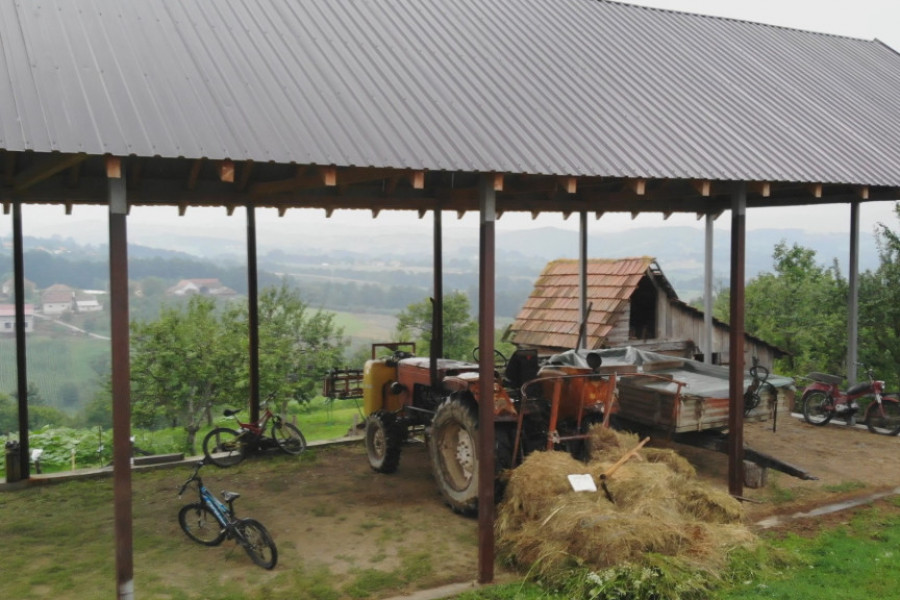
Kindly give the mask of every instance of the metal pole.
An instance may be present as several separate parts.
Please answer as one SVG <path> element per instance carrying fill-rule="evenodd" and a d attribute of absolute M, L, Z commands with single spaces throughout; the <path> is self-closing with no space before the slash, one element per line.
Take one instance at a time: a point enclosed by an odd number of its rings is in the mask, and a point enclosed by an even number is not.
<path fill-rule="evenodd" d="M 857 200 L 851 203 L 850 240 L 849 277 L 848 338 L 847 366 L 848 370 L 848 382 L 852 384 L 857 381 L 858 343 L 858 294 L 859 246 L 859 214 L 860 204 Z"/>
<path fill-rule="evenodd" d="M 113 420 L 114 513 L 116 549 L 117 597 L 121 600 L 130 600 L 134 597 L 133 570 L 132 501 L 131 473 L 129 319 L 127 238 L 127 205 L 124 168 L 117 158 L 108 161 L 110 287 Z"/>
<path fill-rule="evenodd" d="M 743 440 L 743 400 L 744 346 L 745 336 L 744 332 L 745 260 L 746 183 L 740 182 L 732 197 L 730 311 L 731 317 L 729 347 L 729 387 L 730 401 L 728 425 L 728 460 L 729 492 L 735 496 L 741 496 L 743 492 L 743 459 L 744 455 Z"/>
<path fill-rule="evenodd" d="M 250 397 L 250 417 L 252 423 L 259 420 L 260 397 L 259 380 L 259 336 L 258 293 L 257 251 L 256 238 L 255 211 L 253 204 L 246 204 L 247 220 L 247 256 L 248 288 L 248 318 L 249 340 L 249 375 Z"/>
<path fill-rule="evenodd" d="M 479 387 L 479 436 L 478 467 L 479 497 L 478 501 L 479 573 L 478 581 L 483 584 L 493 582 L 495 545 L 494 534 L 494 436 L 494 359 L 495 230 L 496 210 L 493 177 L 483 174 L 479 186 L 480 220 L 479 281 L 479 368 L 480 372 Z"/>
<path fill-rule="evenodd" d="M 588 258 L 587 219 L 587 213 L 583 210 L 580 214 L 579 229 L 579 323 L 581 330 L 579 333 L 579 345 L 583 344 L 586 348 L 587 340 L 587 265 Z"/>
<path fill-rule="evenodd" d="M 713 240 L 714 228 L 713 230 L 714 216 L 709 212 L 706 216 L 705 231 L 704 289 L 704 321 L 703 342 L 704 362 L 712 365 L 713 345 L 713 331 L 712 327 L 713 305 Z"/>
<path fill-rule="evenodd" d="M 30 475 L 30 460 L 28 419 L 28 389 L 27 380 L 26 327 L 24 311 L 24 269 L 21 201 L 17 199 L 13 204 L 13 245 L 16 349 L 17 373 L 18 415 L 20 475 L 24 479 L 28 479 Z"/>
<path fill-rule="evenodd" d="M 432 308 L 432 330 L 430 354 L 430 371 L 432 389 L 438 389 L 437 359 L 443 357 L 443 304 L 442 259 L 442 213 L 439 201 L 434 210 L 433 237 L 433 282 L 434 298 Z"/>

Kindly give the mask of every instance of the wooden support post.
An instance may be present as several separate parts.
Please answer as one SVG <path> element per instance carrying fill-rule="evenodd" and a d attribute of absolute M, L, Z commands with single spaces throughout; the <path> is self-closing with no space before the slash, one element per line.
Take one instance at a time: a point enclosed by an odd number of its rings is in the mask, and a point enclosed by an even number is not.
<path fill-rule="evenodd" d="M 110 287 L 113 421 L 114 508 L 114 520 L 116 555 L 117 595 L 118 600 L 130 600 L 134 598 L 131 463 L 129 322 L 127 235 L 127 203 L 124 168 L 119 158 L 107 159 L 107 170 L 109 213 L 109 249 Z"/>
<path fill-rule="evenodd" d="M 480 222 L 479 267 L 479 394 L 481 399 L 479 403 L 478 478 L 478 494 L 479 582 L 484 584 L 493 582 L 495 549 L 494 528 L 494 480 L 495 476 L 494 461 L 494 320 L 496 195 L 495 178 L 489 175 L 482 175 L 479 186 Z"/>

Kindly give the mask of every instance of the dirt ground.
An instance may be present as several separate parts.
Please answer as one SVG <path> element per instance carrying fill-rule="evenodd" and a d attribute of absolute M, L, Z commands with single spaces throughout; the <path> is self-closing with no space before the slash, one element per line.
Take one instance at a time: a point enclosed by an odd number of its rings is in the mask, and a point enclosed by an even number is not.
<path fill-rule="evenodd" d="M 454 514 L 444 504 L 433 481 L 426 447 L 420 443 L 405 446 L 397 473 L 389 475 L 375 473 L 369 468 L 362 442 L 344 444 L 311 448 L 306 457 L 256 457 L 230 469 L 204 469 L 204 480 L 213 490 L 232 489 L 242 492 L 239 514 L 256 518 L 265 524 L 278 544 L 279 564 L 273 572 L 248 567 L 247 557 L 229 546 L 204 549 L 188 542 L 177 544 L 165 569 L 172 588 L 192 589 L 197 586 L 194 562 L 203 557 L 217 558 L 225 563 L 205 576 L 218 585 L 265 585 L 284 591 L 306 586 L 317 577 L 345 597 L 359 597 L 352 586 L 369 581 L 368 598 L 387 598 L 453 583 L 473 582 L 478 576 L 478 520 Z M 896 457 L 900 439 L 874 435 L 865 430 L 833 426 L 813 427 L 795 418 L 780 416 L 776 433 L 769 423 L 749 424 L 744 431 L 746 444 L 810 472 L 817 480 L 803 480 L 770 470 L 765 488 L 744 490 L 745 521 L 751 525 L 771 515 L 789 515 L 855 497 L 863 497 L 900 486 L 900 461 Z M 727 490 L 727 455 L 655 439 L 650 445 L 674 448 L 696 467 L 700 476 L 711 484 Z M 140 506 L 155 505 L 168 516 L 186 501 L 173 498 L 172 481 L 187 475 L 187 467 L 179 466 L 172 472 L 148 478 L 142 488 Z M 184 541 L 176 523 L 169 517 L 159 532 L 160 514 L 138 512 L 136 530 Z M 847 512 L 836 516 L 792 520 L 778 528 L 803 533 L 818 525 L 837 522 L 847 518 Z M 150 577 L 160 567 L 138 553 L 138 579 Z M 520 576 L 498 564 L 495 571 L 498 583 Z"/>
<path fill-rule="evenodd" d="M 434 575 L 428 578 L 429 585 L 474 579 L 477 573 L 477 520 L 453 514 L 443 503 L 431 475 L 426 447 L 420 444 L 405 447 L 398 472 L 390 475 L 376 474 L 369 469 L 361 443 L 318 450 L 318 461 L 295 480 L 265 484 L 289 497 L 290 510 L 264 516 L 290 557 L 295 542 L 307 567 L 323 568 L 336 575 L 352 573 L 362 568 L 397 569 L 412 555 L 425 548 L 435 549 Z M 743 504 L 748 525 L 772 515 L 789 515 L 854 497 L 861 497 L 900 486 L 900 459 L 896 459 L 900 438 L 877 436 L 865 430 L 838 426 L 814 427 L 796 418 L 783 416 L 774 433 L 770 423 L 749 424 L 745 429 L 746 445 L 790 463 L 818 478 L 805 481 L 770 469 L 765 487 L 756 489 L 745 488 L 744 495 L 752 501 Z M 712 485 L 727 489 L 727 455 L 672 443 L 660 439 L 650 445 L 675 448 L 698 468 L 698 474 Z M 781 527 L 803 530 L 810 526 L 802 519 Z M 498 577 L 507 576 L 500 567 Z M 308 540 L 315 540 L 314 551 Z"/>

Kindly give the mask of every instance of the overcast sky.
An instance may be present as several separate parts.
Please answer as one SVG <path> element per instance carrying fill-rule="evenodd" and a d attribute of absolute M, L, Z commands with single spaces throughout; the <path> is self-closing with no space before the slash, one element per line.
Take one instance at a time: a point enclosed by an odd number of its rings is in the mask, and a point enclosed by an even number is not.
<path fill-rule="evenodd" d="M 836 2 L 817 0 L 635 0 L 629 3 L 667 9 L 719 16 L 871 40 L 877 39 L 900 51 L 900 2 L 896 0 L 860 0 Z M 807 207 L 748 210 L 747 230 L 776 227 L 788 227 L 820 232 L 844 232 L 848 230 L 849 205 L 824 205 L 813 208 Z M 178 218 L 176 208 L 135 208 L 132 213 L 131 225 L 165 223 L 168 228 L 175 224 L 194 230 L 206 229 L 216 233 L 243 235 L 245 222 L 242 211 L 235 211 L 234 217 L 226 218 L 224 209 L 189 208 L 186 217 Z M 101 207 L 75 207 L 72 216 L 66 217 L 61 207 L 25 207 L 25 235 L 41 236 L 91 230 L 94 223 L 105 222 L 105 209 Z M 279 219 L 274 211 L 260 210 L 256 219 L 261 227 L 302 227 L 311 223 L 359 225 L 373 225 L 370 213 L 362 211 L 338 211 L 326 222 L 323 211 L 292 210 Z M 703 226 L 693 215 L 674 215 L 666 222 L 657 212 L 632 219 L 629 215 L 609 214 L 598 220 L 590 219 L 591 233 L 637 227 L 678 225 Z M 563 219 L 561 215 L 546 214 L 533 221 L 529 216 L 509 214 L 502 217 L 498 223 L 499 228 L 525 228 L 539 226 L 553 226 L 574 229 L 578 227 L 577 218 Z M 882 222 L 896 229 L 898 221 L 893 211 L 893 202 L 861 203 L 861 230 L 871 232 L 876 223 Z M 375 224 L 384 228 L 402 224 L 413 227 L 417 220 L 411 213 L 386 213 L 381 214 Z M 471 213 L 459 224 L 455 218 L 445 218 L 445 228 L 460 225 L 477 227 L 477 214 Z M 143 234 L 137 226 L 130 240 L 152 246 L 152 239 L 140 239 Z M 9 235 L 10 219 L 0 219 L 0 235 Z M 729 221 L 727 212 L 716 224 L 716 228 L 728 228 Z M 426 219 L 423 227 L 430 227 L 431 219 Z"/>

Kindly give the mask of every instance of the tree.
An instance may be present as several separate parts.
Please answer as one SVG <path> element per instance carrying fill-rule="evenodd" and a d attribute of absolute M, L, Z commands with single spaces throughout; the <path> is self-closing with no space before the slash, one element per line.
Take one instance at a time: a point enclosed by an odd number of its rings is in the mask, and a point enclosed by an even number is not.
<path fill-rule="evenodd" d="M 885 225 L 879 224 L 876 231 L 880 262 L 875 272 L 867 271 L 859 276 L 859 354 L 862 361 L 874 369 L 879 379 L 886 380 L 889 388 L 896 389 L 900 382 L 900 236 Z M 900 218 L 900 204 L 895 204 L 895 212 Z"/>
<path fill-rule="evenodd" d="M 296 291 L 282 283 L 280 287 L 268 287 L 261 292 L 258 306 L 259 326 L 260 398 L 275 398 L 281 412 L 285 411 L 287 402 L 292 399 L 301 402 L 308 402 L 320 387 L 326 372 L 342 363 L 344 351 L 349 342 L 343 337 L 343 330 L 334 323 L 334 314 L 320 310 L 312 312 Z M 244 334 L 248 331 L 246 305 L 236 305 L 223 318 L 226 328 L 238 330 Z M 242 368 L 238 392 L 249 396 L 249 367 Z M 248 348 L 245 334 L 240 350 L 246 358 Z"/>
<path fill-rule="evenodd" d="M 462 359 L 471 359 L 472 349 L 477 346 L 478 334 L 478 323 L 471 318 L 469 300 L 465 292 L 455 291 L 443 297 L 443 353 L 445 358 Z M 401 341 L 415 341 L 420 355 L 429 355 L 432 336 L 432 322 L 433 304 L 429 298 L 421 302 L 411 304 L 398 314 L 397 333 Z"/>
<path fill-rule="evenodd" d="M 191 298 L 185 309 L 164 307 L 157 322 L 132 322 L 132 354 L 131 369 L 133 414 L 135 422 L 151 428 L 162 416 L 168 424 L 183 426 L 187 434 L 186 449 L 194 453 L 194 439 L 204 416 L 209 417 L 213 406 L 232 400 L 240 374 L 233 349 L 240 344 L 235 332 L 222 327 L 215 313 L 215 305 L 212 299 L 196 296 Z"/>
<path fill-rule="evenodd" d="M 132 323 L 132 403 L 135 422 L 150 427 L 160 423 L 183 426 L 187 434 L 186 448 L 193 453 L 195 437 L 204 420 L 210 422 L 214 407 L 225 405 L 243 407 L 250 395 L 248 337 L 248 313 L 246 304 L 234 304 L 219 312 L 213 299 L 195 295 L 183 306 L 163 308 L 157 321 Z M 321 311 L 311 312 L 296 292 L 283 284 L 278 288 L 266 288 L 261 292 L 259 302 L 260 378 L 259 386 L 261 398 L 275 397 L 282 412 L 290 398 L 302 401 L 311 397 L 327 370 L 340 364 L 346 342 L 340 329 L 335 326 L 332 314 Z"/>
<path fill-rule="evenodd" d="M 773 251 L 774 273 L 762 273 L 747 284 L 745 290 L 745 331 L 788 352 L 788 356 L 777 363 L 779 371 L 788 375 L 804 374 L 815 369 L 841 373 L 846 355 L 846 323 L 847 283 L 841 276 L 836 264 L 831 267 L 820 266 L 815 261 L 815 251 L 795 244 L 790 247 L 783 241 Z M 729 295 L 726 290 L 717 295 L 714 314 L 727 322 L 729 318 Z"/>

